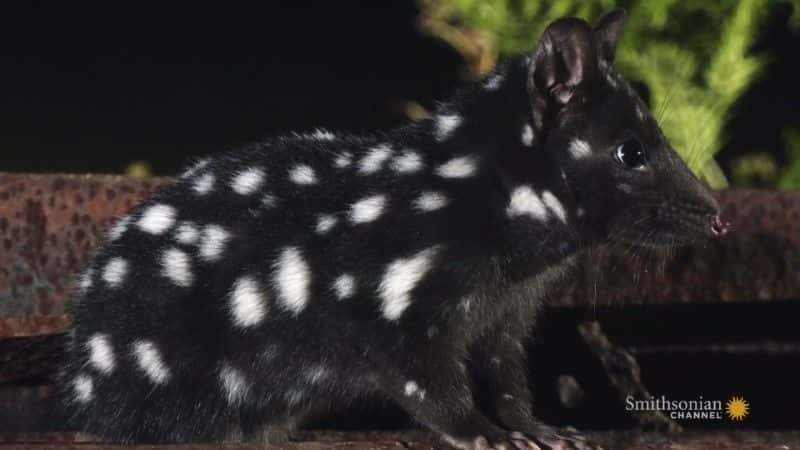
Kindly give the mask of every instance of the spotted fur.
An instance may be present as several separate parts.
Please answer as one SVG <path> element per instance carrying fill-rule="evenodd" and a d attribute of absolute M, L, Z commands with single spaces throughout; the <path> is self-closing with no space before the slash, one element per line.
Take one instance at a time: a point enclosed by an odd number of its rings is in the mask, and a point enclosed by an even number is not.
<path fill-rule="evenodd" d="M 545 442 L 543 425 L 534 418 L 526 378 L 522 343 L 545 291 L 567 273 L 572 254 L 615 236 L 643 239 L 632 225 L 643 216 L 652 221 L 647 237 L 659 219 L 674 237 L 698 235 L 697 229 L 676 231 L 675 223 L 697 223 L 717 209 L 714 201 L 674 154 L 623 78 L 613 72 L 608 47 L 616 44 L 622 19 L 614 13 L 593 30 L 585 22 L 567 18 L 550 26 L 533 56 L 516 58 L 442 104 L 430 119 L 381 133 L 357 136 L 323 130 L 279 137 L 199 160 L 171 185 L 152 196 L 111 229 L 109 240 L 80 279 L 73 304 L 75 336 L 61 384 L 71 425 L 111 441 L 131 443 L 219 440 L 264 426 L 296 424 L 311 411 L 348 404 L 370 394 L 392 399 L 421 423 L 441 433 L 451 443 L 466 448 L 512 441 Z M 610 155 L 625 136 L 635 136 L 651 150 L 652 173 L 624 171 Z M 475 406 L 470 373 L 480 372 L 487 404 Z M 566 60 L 551 74 L 552 58 L 583 57 L 582 65 Z M 564 71 L 577 71 L 567 84 L 557 82 Z M 570 52 L 554 52 L 558 45 L 576 45 Z M 661 203 L 672 206 L 657 216 Z"/>

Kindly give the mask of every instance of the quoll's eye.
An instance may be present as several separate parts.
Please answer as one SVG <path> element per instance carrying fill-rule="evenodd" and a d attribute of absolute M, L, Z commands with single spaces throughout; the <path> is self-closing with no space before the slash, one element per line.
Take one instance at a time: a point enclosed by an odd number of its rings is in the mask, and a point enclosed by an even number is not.
<path fill-rule="evenodd" d="M 621 164 L 632 169 L 639 169 L 644 167 L 647 162 L 647 155 L 641 143 L 635 139 L 630 139 L 617 146 L 613 153 L 616 160 Z"/>

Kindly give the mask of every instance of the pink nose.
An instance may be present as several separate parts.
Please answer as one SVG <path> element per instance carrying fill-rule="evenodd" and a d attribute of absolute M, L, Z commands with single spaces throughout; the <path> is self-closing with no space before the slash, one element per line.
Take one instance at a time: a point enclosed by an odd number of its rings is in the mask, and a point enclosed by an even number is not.
<path fill-rule="evenodd" d="M 716 215 L 713 220 L 711 225 L 711 229 L 712 233 L 716 236 L 722 236 L 728 233 L 732 228 L 731 222 L 723 218 L 719 215 Z"/>

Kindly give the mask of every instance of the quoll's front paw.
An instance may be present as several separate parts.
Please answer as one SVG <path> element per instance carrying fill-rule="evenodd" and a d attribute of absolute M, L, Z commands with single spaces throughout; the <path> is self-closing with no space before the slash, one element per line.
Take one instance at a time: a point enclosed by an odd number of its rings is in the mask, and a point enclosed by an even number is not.
<path fill-rule="evenodd" d="M 570 427 L 559 429 L 547 426 L 540 426 L 532 433 L 527 433 L 531 440 L 537 443 L 542 450 L 602 450 L 602 447 L 598 444 L 590 442 L 586 437 L 574 428 Z M 513 433 L 517 435 L 522 433 Z"/>

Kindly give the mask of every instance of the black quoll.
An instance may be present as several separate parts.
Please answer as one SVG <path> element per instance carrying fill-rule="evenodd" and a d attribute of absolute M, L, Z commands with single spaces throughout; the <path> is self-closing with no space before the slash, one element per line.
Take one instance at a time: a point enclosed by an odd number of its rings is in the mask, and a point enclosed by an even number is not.
<path fill-rule="evenodd" d="M 312 415 L 334 414 L 339 407 L 373 395 L 390 399 L 451 444 L 464 449 L 589 446 L 577 436 L 564 435 L 537 420 L 532 409 L 522 345 L 547 288 L 567 276 L 572 254 L 599 244 L 622 242 L 657 246 L 677 244 L 724 233 L 728 225 L 718 217 L 718 205 L 672 149 L 646 107 L 612 65 L 625 14 L 612 11 L 593 28 L 583 20 L 566 18 L 550 24 L 533 53 L 513 60 L 439 105 L 430 119 L 372 135 L 355 136 L 320 130 L 262 141 L 194 163 L 176 181 L 135 208 L 109 231 L 108 240 L 78 281 L 72 307 L 75 327 L 61 381 L 65 406 L 71 425 L 117 443 L 183 442 L 252 439 L 280 442 Z"/>

